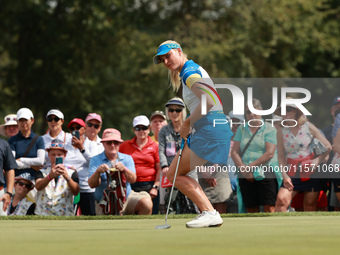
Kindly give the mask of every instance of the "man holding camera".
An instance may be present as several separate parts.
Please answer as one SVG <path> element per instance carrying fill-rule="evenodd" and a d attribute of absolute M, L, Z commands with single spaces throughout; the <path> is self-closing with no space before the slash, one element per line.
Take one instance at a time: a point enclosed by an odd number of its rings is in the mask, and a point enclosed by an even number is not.
<path fill-rule="evenodd" d="M 41 169 L 36 175 L 36 184 L 35 186 L 38 192 L 37 195 L 38 199 L 36 205 L 35 214 L 37 215 L 52 216 L 50 215 L 59 216 L 70 216 L 74 215 L 73 200 L 73 196 L 76 196 L 79 192 L 79 180 L 78 173 L 70 167 L 63 164 L 63 161 L 68 151 L 64 148 L 64 144 L 60 139 L 56 139 L 51 142 L 50 147 L 46 149 L 51 163 L 51 166 Z"/>
<path fill-rule="evenodd" d="M 131 191 L 131 186 L 130 184 L 135 182 L 137 177 L 136 174 L 134 162 L 131 156 L 119 152 L 119 147 L 123 141 L 121 138 L 121 133 L 115 129 L 109 128 L 104 130 L 101 142 L 103 143 L 104 148 L 104 152 L 92 158 L 90 162 L 89 171 L 89 177 L 88 181 L 91 188 L 96 188 L 95 195 L 97 203 L 102 200 L 104 191 L 108 183 L 108 173 L 110 170 L 114 171 L 118 171 L 118 175 L 123 176 L 117 181 L 122 183 L 117 183 L 122 187 L 123 181 L 125 184 L 125 190 L 121 193 L 126 193 L 126 200 L 122 208 L 120 214 L 125 215 L 137 214 L 144 215 L 150 215 L 152 211 L 152 201 L 150 196 L 146 191 L 138 192 Z"/>

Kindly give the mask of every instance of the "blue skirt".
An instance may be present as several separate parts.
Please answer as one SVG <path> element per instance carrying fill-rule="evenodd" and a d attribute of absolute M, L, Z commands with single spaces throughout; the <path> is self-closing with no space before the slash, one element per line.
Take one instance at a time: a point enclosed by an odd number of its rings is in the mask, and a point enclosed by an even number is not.
<path fill-rule="evenodd" d="M 227 121 L 226 117 L 222 111 L 213 111 L 208 113 L 196 122 L 194 123 L 192 132 L 190 136 L 190 148 L 195 154 L 201 158 L 213 163 L 222 164 L 227 164 L 229 154 L 230 144 L 231 138 L 233 134 L 230 129 L 230 125 Z"/>

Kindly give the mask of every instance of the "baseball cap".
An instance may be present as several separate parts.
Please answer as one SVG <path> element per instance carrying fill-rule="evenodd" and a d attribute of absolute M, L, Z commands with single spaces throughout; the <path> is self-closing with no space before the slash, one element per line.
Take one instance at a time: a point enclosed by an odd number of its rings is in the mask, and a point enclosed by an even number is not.
<path fill-rule="evenodd" d="M 135 117 L 133 120 L 133 127 L 135 127 L 139 125 L 148 126 L 149 126 L 150 122 L 148 118 L 144 115 L 142 115 Z"/>
<path fill-rule="evenodd" d="M 83 127 L 85 127 L 85 123 L 82 119 L 76 118 L 74 118 L 74 119 L 70 121 L 67 127 L 70 128 L 70 126 L 74 123 L 76 123 L 82 126 Z"/>
<path fill-rule="evenodd" d="M 64 147 L 64 142 L 58 139 L 56 139 L 52 140 L 52 141 L 49 148 L 46 148 L 46 151 L 51 151 L 49 150 L 54 149 L 63 150 L 64 152 L 68 152 L 67 151 Z"/>
<path fill-rule="evenodd" d="M 162 117 L 165 121 L 166 118 L 165 113 L 164 115 L 163 111 L 155 110 L 157 111 L 155 111 L 151 114 L 150 121 L 152 121 L 152 120 L 155 116 L 159 116 Z"/>
<path fill-rule="evenodd" d="M 18 110 L 17 115 L 17 120 L 19 120 L 23 118 L 28 120 L 32 118 L 34 118 L 33 114 L 31 110 L 27 108 L 22 108 Z"/>
<path fill-rule="evenodd" d="M 334 98 L 333 101 L 332 106 L 336 105 L 336 104 L 340 103 L 340 96 L 338 96 Z"/>
<path fill-rule="evenodd" d="M 159 46 L 157 50 L 157 54 L 153 57 L 153 61 L 155 64 L 159 64 L 160 63 L 160 59 L 159 56 L 167 54 L 171 49 L 174 49 L 181 48 L 179 44 L 175 43 L 166 43 L 168 44 L 163 44 Z"/>
<path fill-rule="evenodd" d="M 54 115 L 61 119 L 64 119 L 64 115 L 63 114 L 60 110 L 57 109 L 53 109 L 49 111 L 46 116 L 47 117 L 51 115 Z"/>
<path fill-rule="evenodd" d="M 86 122 L 90 120 L 96 120 L 100 122 L 101 123 L 102 123 L 102 119 L 100 115 L 96 113 L 89 113 L 86 118 L 85 121 Z"/>
<path fill-rule="evenodd" d="M 102 136 L 101 142 L 112 141 L 124 142 L 123 138 L 122 140 L 121 138 L 121 134 L 117 129 L 109 128 L 107 129 L 105 129 Z"/>

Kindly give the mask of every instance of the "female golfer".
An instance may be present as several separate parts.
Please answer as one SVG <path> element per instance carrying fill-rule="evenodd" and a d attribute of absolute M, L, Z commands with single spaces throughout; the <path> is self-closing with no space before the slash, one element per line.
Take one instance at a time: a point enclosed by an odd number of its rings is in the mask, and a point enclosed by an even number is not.
<path fill-rule="evenodd" d="M 196 218 L 185 225 L 190 228 L 209 227 L 217 227 L 222 225 L 223 221 L 219 214 L 212 206 L 199 184 L 193 179 L 185 175 L 191 170 L 197 169 L 207 161 L 220 164 L 226 164 L 227 162 L 230 145 L 230 140 L 232 133 L 228 124 L 213 125 L 217 122 L 220 123 L 227 119 L 223 112 L 222 104 L 214 85 L 207 72 L 197 64 L 191 60 L 187 60 L 187 55 L 183 52 L 180 45 L 174 41 L 166 41 L 158 47 L 157 52 L 153 59 L 155 64 L 164 63 L 164 66 L 169 70 L 169 74 L 174 91 L 177 91 L 183 83 L 183 99 L 191 114 L 184 122 L 180 130 L 180 134 L 187 142 L 182 152 L 182 156 L 179 165 L 175 185 L 181 192 L 192 200 L 199 208 L 203 212 Z M 177 154 L 170 166 L 167 175 L 168 179 L 173 183 L 179 154 Z M 190 133 L 190 144 L 187 139 Z"/>

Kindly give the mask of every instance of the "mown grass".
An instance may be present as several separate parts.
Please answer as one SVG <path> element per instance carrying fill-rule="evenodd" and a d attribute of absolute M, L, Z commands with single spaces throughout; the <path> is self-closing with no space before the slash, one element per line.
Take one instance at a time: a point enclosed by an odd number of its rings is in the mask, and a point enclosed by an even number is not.
<path fill-rule="evenodd" d="M 104 254 L 126 255 L 135 254 L 141 255 L 145 254 L 170 255 L 191 254 L 200 255 L 216 254 L 257 255 L 288 255 L 337 254 L 340 237 L 340 212 L 322 212 L 304 213 L 294 212 L 296 213 L 254 214 L 223 214 L 224 224 L 219 228 L 189 229 L 185 228 L 185 223 L 195 215 L 169 215 L 168 222 L 171 226 L 171 229 L 156 230 L 155 226 L 165 224 L 164 215 L 146 216 L 105 216 L 87 217 L 83 216 L 73 217 L 44 217 L 36 216 L 14 217 L 0 217 L 0 226 L 1 254 L 36 255 L 44 252 L 49 255 L 80 254 L 84 255 L 91 254 L 99 255 Z"/>

